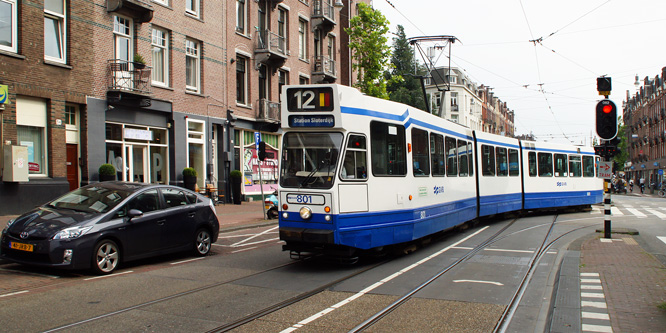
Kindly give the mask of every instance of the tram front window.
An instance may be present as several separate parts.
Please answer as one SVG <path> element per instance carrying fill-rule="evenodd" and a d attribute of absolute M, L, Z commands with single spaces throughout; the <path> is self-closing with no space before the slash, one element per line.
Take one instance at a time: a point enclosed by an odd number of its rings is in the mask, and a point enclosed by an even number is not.
<path fill-rule="evenodd" d="M 301 188 L 310 188 L 327 189 L 332 187 L 336 172 L 339 154 L 341 148 L 343 137 L 342 133 L 297 133 L 293 132 L 284 134 L 281 166 L 280 183 L 282 187 Z"/>

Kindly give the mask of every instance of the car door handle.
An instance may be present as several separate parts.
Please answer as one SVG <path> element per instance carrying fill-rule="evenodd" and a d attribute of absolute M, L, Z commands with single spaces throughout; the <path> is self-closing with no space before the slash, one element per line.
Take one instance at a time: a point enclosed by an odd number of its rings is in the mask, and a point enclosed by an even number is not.
<path fill-rule="evenodd" d="M 166 219 L 160 219 L 162 220 L 158 220 L 157 223 L 157 224 L 161 226 L 164 225 L 165 221 L 166 223 Z"/>
<path fill-rule="evenodd" d="M 188 217 L 192 218 L 195 217 L 196 213 L 197 212 L 190 212 L 189 214 L 188 212 Z"/>

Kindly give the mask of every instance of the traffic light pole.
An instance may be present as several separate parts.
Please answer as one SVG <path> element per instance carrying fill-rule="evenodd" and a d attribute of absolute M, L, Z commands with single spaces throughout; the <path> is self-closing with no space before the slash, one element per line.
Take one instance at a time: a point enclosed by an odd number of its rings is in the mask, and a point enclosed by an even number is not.
<path fill-rule="evenodd" d="M 611 238 L 611 194 L 610 192 L 611 182 L 604 180 L 604 238 L 609 239 Z M 611 159 L 608 157 L 604 157 L 604 162 L 609 162 Z"/>

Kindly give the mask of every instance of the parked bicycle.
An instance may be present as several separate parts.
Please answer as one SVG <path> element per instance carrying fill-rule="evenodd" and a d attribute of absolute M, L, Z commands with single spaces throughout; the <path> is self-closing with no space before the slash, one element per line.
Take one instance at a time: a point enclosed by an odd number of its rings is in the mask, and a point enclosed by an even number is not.
<path fill-rule="evenodd" d="M 663 198 L 666 197 L 666 182 L 663 182 L 661 185 L 661 187 L 658 192 L 658 195 Z"/>

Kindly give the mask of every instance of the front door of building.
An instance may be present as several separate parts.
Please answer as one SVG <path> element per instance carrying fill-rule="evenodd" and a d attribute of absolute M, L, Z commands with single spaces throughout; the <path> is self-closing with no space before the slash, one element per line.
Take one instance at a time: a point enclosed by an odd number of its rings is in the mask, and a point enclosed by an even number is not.
<path fill-rule="evenodd" d="M 69 183 L 69 187 L 70 191 L 79 188 L 78 169 L 78 146 L 75 144 L 67 144 L 66 146 L 67 158 L 66 162 L 67 168 L 67 179 Z"/>
<path fill-rule="evenodd" d="M 127 162 L 124 180 L 132 182 L 143 182 L 147 183 L 150 182 L 148 168 L 148 161 L 147 146 L 141 145 L 126 145 L 126 158 Z"/>

